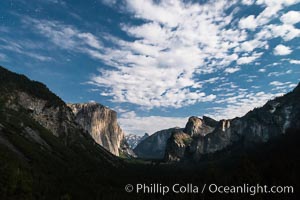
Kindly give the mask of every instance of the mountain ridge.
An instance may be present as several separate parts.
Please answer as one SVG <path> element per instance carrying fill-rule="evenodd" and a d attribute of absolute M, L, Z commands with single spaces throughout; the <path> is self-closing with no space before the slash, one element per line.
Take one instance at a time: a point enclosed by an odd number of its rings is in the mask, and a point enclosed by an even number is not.
<path fill-rule="evenodd" d="M 141 136 L 134 134 L 125 134 L 126 141 L 127 141 L 131 149 L 133 149 L 142 141 L 149 137 L 149 135 L 150 134 L 146 133 L 142 136 Z"/>
<path fill-rule="evenodd" d="M 220 120 L 215 127 L 210 133 L 201 135 L 202 134 L 196 135 L 190 133 L 190 143 L 183 147 L 180 145 L 173 145 L 178 143 L 173 135 L 168 141 L 165 159 L 169 161 L 178 161 L 186 159 L 199 160 L 203 155 L 216 152 L 236 143 L 241 142 L 246 146 L 252 145 L 257 143 L 266 142 L 271 138 L 284 134 L 288 128 L 299 129 L 300 125 L 299 118 L 300 120 L 300 82 L 294 90 L 282 96 L 276 98 L 265 103 L 262 107 L 253 109 L 242 117 L 238 117 L 226 120 Z M 187 126 L 190 122 L 190 119 L 187 124 Z M 171 145 L 174 148 L 170 148 Z M 187 132 L 185 128 L 184 131 Z"/>
<path fill-rule="evenodd" d="M 104 182 L 110 179 L 96 171 L 100 170 L 105 173 L 123 166 L 123 162 L 95 142 L 92 137 L 75 122 L 75 117 L 72 112 L 62 100 L 48 89 L 45 85 L 35 81 L 32 81 L 26 77 L 9 71 L 0 67 L 0 177 L 0 199 L 60 199 L 72 193 L 72 196 L 81 199 L 90 195 L 95 196 L 94 184 L 100 179 Z M 103 188 L 98 191 L 110 191 L 109 186 L 103 184 Z M 80 181 L 86 182 L 85 186 L 81 188 L 78 187 Z M 89 170 L 89 175 L 85 173 Z M 94 192 L 89 194 L 89 190 Z"/>

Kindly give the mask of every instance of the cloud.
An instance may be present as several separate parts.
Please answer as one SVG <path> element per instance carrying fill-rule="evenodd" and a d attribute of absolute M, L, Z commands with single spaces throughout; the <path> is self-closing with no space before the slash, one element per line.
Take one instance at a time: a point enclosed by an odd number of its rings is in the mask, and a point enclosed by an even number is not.
<path fill-rule="evenodd" d="M 223 77 L 212 77 L 214 78 L 210 78 L 203 81 L 203 83 L 209 83 L 210 84 L 215 83 L 220 80 L 223 80 L 225 78 Z"/>
<path fill-rule="evenodd" d="M 4 54 L 0 53 L 0 61 L 6 61 L 7 60 L 7 56 Z"/>
<path fill-rule="evenodd" d="M 245 18 L 242 18 L 239 22 L 239 27 L 243 29 L 249 29 L 253 30 L 257 28 L 257 24 L 258 25 L 254 15 L 251 15 Z"/>
<path fill-rule="evenodd" d="M 13 52 L 24 55 L 29 57 L 40 61 L 45 62 L 53 60 L 51 57 L 43 55 L 40 54 L 30 48 L 27 48 L 31 45 L 35 46 L 36 45 L 29 43 L 31 42 L 24 41 L 20 41 L 16 40 L 14 41 L 11 39 L 4 39 L 4 37 L 2 38 L 0 38 L 0 45 L 1 49 L 7 50 Z M 3 59 L 8 59 L 7 56 L 4 55 Z"/>
<path fill-rule="evenodd" d="M 263 47 L 268 43 L 265 41 L 261 41 L 257 39 L 253 39 L 255 40 L 244 41 L 246 42 L 241 43 L 240 48 L 240 50 L 247 52 L 252 52 L 254 49 Z"/>
<path fill-rule="evenodd" d="M 253 56 L 249 56 L 241 57 L 237 60 L 237 64 L 242 65 L 251 63 L 257 59 L 257 58 L 261 56 L 261 54 L 254 54 Z"/>
<path fill-rule="evenodd" d="M 252 0 L 242 0 L 242 3 L 246 5 L 251 5 L 256 1 Z"/>
<path fill-rule="evenodd" d="M 91 57 L 95 57 L 90 53 L 96 50 L 101 50 L 102 44 L 94 34 L 87 32 L 83 32 L 79 30 L 75 27 L 71 25 L 67 25 L 58 21 L 42 20 L 35 19 L 30 17 L 24 17 L 23 22 L 26 25 L 33 28 L 36 31 L 45 37 L 49 38 L 56 46 L 60 48 L 79 52 L 90 55 Z"/>
<path fill-rule="evenodd" d="M 277 81 L 274 81 L 270 82 L 270 85 L 275 86 L 281 86 L 289 84 L 291 84 L 291 82 L 283 82 Z"/>
<path fill-rule="evenodd" d="M 142 117 L 136 116 L 135 112 L 130 112 L 122 114 L 120 118 L 118 120 L 122 128 L 127 134 L 131 133 L 133 134 L 142 135 L 146 132 L 150 134 L 152 134 L 157 131 L 174 127 L 185 127 L 186 123 L 187 123 L 188 117 L 172 117 L 152 116 Z M 152 125 L 155 124 L 155 126 Z"/>
<path fill-rule="evenodd" d="M 86 41 L 84 42 L 91 47 L 95 48 L 96 49 L 101 49 L 101 45 L 97 38 L 92 34 L 90 33 L 79 33 L 78 36 L 78 38 L 80 38 Z"/>
<path fill-rule="evenodd" d="M 269 85 L 273 86 L 272 92 L 273 91 L 280 91 L 284 93 L 286 93 L 297 86 L 297 84 L 290 82 L 286 82 L 274 81 L 269 83 L 271 84 Z"/>
<path fill-rule="evenodd" d="M 223 71 L 226 73 L 234 73 L 240 70 L 240 68 L 238 67 L 234 67 L 236 68 L 227 68 Z"/>
<path fill-rule="evenodd" d="M 269 23 L 273 18 L 277 17 L 280 12 L 278 12 L 284 8 L 284 7 L 289 6 L 295 4 L 300 1 L 296 0 L 278 0 L 274 1 L 270 0 L 260 0 L 256 1 L 256 4 L 264 6 L 264 10 L 256 16 L 252 15 L 242 18 L 239 22 L 239 27 L 243 29 L 247 29 L 254 30 L 260 27 Z M 254 3 L 252 2 L 243 2 L 247 4 L 249 5 Z"/>
<path fill-rule="evenodd" d="M 144 20 L 143 24 L 121 24 L 122 29 L 134 40 L 126 41 L 116 38 L 111 38 L 117 48 L 108 48 L 101 54 L 95 51 L 90 51 L 93 56 L 102 60 L 108 65 L 116 67 L 111 70 L 100 70 L 100 74 L 92 76 L 91 83 L 109 90 L 106 94 L 110 94 L 115 102 L 126 102 L 150 108 L 157 107 L 173 107 L 177 108 L 214 99 L 215 94 L 207 94 L 201 91 L 203 80 L 198 81 L 194 79 L 200 74 L 207 74 L 222 70 L 226 73 L 235 73 L 239 68 L 230 66 L 235 62 L 239 65 L 249 64 L 260 58 L 264 54 L 256 50 L 268 48 L 267 42 L 258 37 L 247 41 L 248 32 L 242 29 L 238 29 L 234 26 L 227 26 L 234 20 L 232 15 L 225 12 L 237 1 L 216 1 L 203 4 L 193 3 L 184 3 L 178 0 L 158 1 L 160 2 L 137 0 L 128 1 L 127 5 L 129 12 L 133 14 L 135 18 Z M 245 27 L 248 21 L 254 20 L 253 16 L 244 21 L 240 21 L 240 25 Z M 264 19 L 271 19 L 274 15 L 263 13 Z M 194 91 L 190 88 L 199 88 Z"/>
<path fill-rule="evenodd" d="M 257 71 L 264 73 L 262 72 L 266 72 L 266 69 L 262 68 Z"/>
<path fill-rule="evenodd" d="M 270 37 L 270 38 L 274 38 L 279 37 L 283 38 L 284 41 L 289 41 L 300 36 L 300 30 L 296 28 L 292 25 L 288 24 L 285 24 L 281 25 L 269 25 L 265 27 L 265 30 Z"/>
<path fill-rule="evenodd" d="M 211 73 L 219 68 L 223 68 L 237 59 L 238 55 L 234 53 L 229 53 L 229 49 L 239 44 L 230 44 L 233 37 L 235 35 L 236 40 L 243 40 L 243 32 L 228 30 L 224 31 L 224 27 L 231 21 L 231 17 L 226 17 L 223 9 L 228 6 L 222 2 L 214 4 L 208 4 L 201 6 L 198 4 L 185 5 L 180 1 L 163 1 L 159 3 L 155 3 L 151 1 L 127 1 L 128 7 L 136 18 L 148 20 L 144 24 L 140 25 L 123 24 L 122 28 L 127 34 L 136 39 L 132 42 L 129 42 L 114 38 L 114 42 L 119 46 L 115 49 L 107 49 L 103 56 L 93 52 L 99 58 L 104 60 L 108 64 L 117 68 L 117 70 L 101 70 L 99 75 L 92 78 L 91 82 L 96 85 L 103 87 L 110 88 L 109 92 L 113 97 L 113 101 L 120 102 L 127 102 L 150 108 L 153 107 L 175 107 L 175 108 L 206 101 L 211 101 L 215 98 L 215 94 L 207 94 L 200 90 L 193 90 L 190 88 L 201 88 L 201 84 L 194 79 L 197 73 Z M 202 31 L 205 27 L 209 31 Z M 212 10 L 212 12 L 207 12 L 207 10 Z"/>
<path fill-rule="evenodd" d="M 180 23 L 182 19 L 180 15 L 184 14 L 184 10 L 182 9 L 182 5 L 180 1 L 163 1 L 159 3 L 161 4 L 157 4 L 152 1 L 144 0 L 127 0 L 128 7 L 135 15 L 138 18 L 154 21 L 164 24 L 170 27 L 175 27 Z"/>
<path fill-rule="evenodd" d="M 241 117 L 254 108 L 263 106 L 267 101 L 272 99 L 277 96 L 283 95 L 285 93 L 276 93 L 276 94 L 261 92 L 239 92 L 239 93 L 232 97 L 227 97 L 218 102 L 221 103 L 227 102 L 225 106 L 216 107 L 212 108 L 212 111 L 207 114 L 209 116 L 213 118 L 218 120 L 223 119 L 230 119 L 236 117 Z"/>
<path fill-rule="evenodd" d="M 289 62 L 292 64 L 298 64 L 299 65 L 300 64 L 300 60 L 290 60 Z"/>
<path fill-rule="evenodd" d="M 106 5 L 110 6 L 116 4 L 117 2 L 117 0 L 102 0 L 100 1 Z"/>
<path fill-rule="evenodd" d="M 271 0 L 257 0 L 256 3 L 260 5 L 263 4 L 270 6 L 278 5 L 283 6 L 289 6 L 299 2 L 299 0 L 279 0 L 275 1 Z"/>
<path fill-rule="evenodd" d="M 269 92 L 265 92 L 259 91 L 255 92 L 248 89 L 238 88 L 234 88 L 235 84 L 231 82 L 223 84 L 219 86 L 220 90 L 223 94 L 218 95 L 218 99 L 214 102 L 221 105 L 219 106 L 215 106 L 209 109 L 206 115 L 218 120 L 223 119 L 231 119 L 235 117 L 241 117 L 254 108 L 260 107 L 264 105 L 268 101 L 278 96 L 282 96 L 293 88 L 297 85 L 289 81 L 287 82 L 273 81 L 268 84 L 274 88 Z M 258 89 L 262 88 L 259 86 L 252 86 L 252 88 Z M 233 88 L 230 90 L 224 90 L 227 88 Z M 251 78 L 256 78 L 254 77 L 248 77 Z"/>
<path fill-rule="evenodd" d="M 274 55 L 287 55 L 291 53 L 292 51 L 289 47 L 282 45 L 277 45 L 274 49 Z"/>
<path fill-rule="evenodd" d="M 288 71 L 281 72 L 277 71 L 279 72 L 270 72 L 268 75 L 269 77 L 274 76 L 276 77 L 288 74 L 291 74 L 292 72 L 292 70 L 286 70 Z"/>
<path fill-rule="evenodd" d="M 300 12 L 298 11 L 289 11 L 289 12 L 281 16 L 280 20 L 285 24 L 292 24 L 292 25 L 297 23 L 300 22 Z"/>
<path fill-rule="evenodd" d="M 43 2 L 49 3 L 58 4 L 62 6 L 66 6 L 66 2 L 62 0 L 46 0 Z"/>
<path fill-rule="evenodd" d="M 260 0 L 255 3 L 262 6 L 263 6 L 264 10 L 255 17 L 254 15 L 250 15 L 239 20 L 239 27 L 242 29 L 248 29 L 252 31 L 259 30 L 256 34 L 256 39 L 263 40 L 268 40 L 272 38 L 278 37 L 282 37 L 286 42 L 300 36 L 300 30 L 293 26 L 298 22 L 299 18 L 299 12 L 291 11 L 281 16 L 280 19 L 283 23 L 282 25 L 274 24 L 270 24 L 270 22 L 280 16 L 281 12 L 285 7 L 290 6 L 294 4 L 299 3 L 299 0 L 280 0 L 276 1 L 268 0 Z"/>
<path fill-rule="evenodd" d="M 82 31 L 74 26 L 57 21 L 41 20 L 27 18 L 22 22 L 32 27 L 40 34 L 50 39 L 56 46 L 67 50 L 79 52 L 99 60 L 109 68 L 99 67 L 99 72 L 91 76 L 89 83 L 94 85 L 103 91 L 99 94 L 110 98 L 112 102 L 133 104 L 146 109 L 151 109 L 157 107 L 169 107 L 178 108 L 195 104 L 201 102 L 210 102 L 215 100 L 217 90 L 205 91 L 203 85 L 214 84 L 214 80 L 210 82 L 205 79 L 203 75 L 217 73 L 222 73 L 226 76 L 243 69 L 235 66 L 248 65 L 258 61 L 269 47 L 269 40 L 279 37 L 285 41 L 289 41 L 300 36 L 300 30 L 294 26 L 295 19 L 291 21 L 287 21 L 288 16 L 295 16 L 295 12 L 284 14 L 285 7 L 295 4 L 296 0 L 279 1 L 261 0 L 256 1 L 248 0 L 243 0 L 242 4 L 249 6 L 253 4 L 259 5 L 262 9 L 261 13 L 246 15 L 240 19 L 236 18 L 237 9 L 244 9 L 240 5 L 240 1 L 207 1 L 201 4 L 190 1 L 170 0 L 159 1 L 153 0 L 124 0 L 126 8 L 121 12 L 127 12 L 133 20 L 119 24 L 126 37 L 119 37 L 106 33 L 101 33 L 101 37 L 86 31 Z M 290 48 L 278 45 L 274 50 L 274 54 L 281 55 L 293 52 Z M 274 23 L 279 17 L 282 23 Z M 102 0 L 103 4 L 109 2 Z M 140 23 L 134 23 L 135 19 Z"/>

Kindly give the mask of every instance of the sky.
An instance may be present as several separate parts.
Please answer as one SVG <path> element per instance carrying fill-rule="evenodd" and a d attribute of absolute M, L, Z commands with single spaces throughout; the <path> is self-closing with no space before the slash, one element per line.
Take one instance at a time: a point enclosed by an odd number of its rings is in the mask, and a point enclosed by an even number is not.
<path fill-rule="evenodd" d="M 0 64 L 10 70 L 26 75 L 31 79 L 43 82 L 56 94 L 65 101 L 75 103 L 96 101 L 118 112 L 118 121 L 127 135 L 131 133 L 141 135 L 172 127 L 184 127 L 189 116 L 209 116 L 219 120 L 242 116 L 253 108 L 261 106 L 267 101 L 290 91 L 297 85 L 300 79 L 300 0 L 143 0 L 1 0 L 0 7 Z"/>

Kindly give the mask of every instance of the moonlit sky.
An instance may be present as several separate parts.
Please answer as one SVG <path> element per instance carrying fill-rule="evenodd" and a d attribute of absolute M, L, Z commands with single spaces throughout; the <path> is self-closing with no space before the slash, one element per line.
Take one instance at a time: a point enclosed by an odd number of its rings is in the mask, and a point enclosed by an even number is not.
<path fill-rule="evenodd" d="M 178 126 L 183 128 L 189 116 L 200 116 L 205 115 L 218 119 L 241 116 L 255 107 L 261 106 L 268 100 L 292 90 L 299 83 L 300 72 L 300 0 L 201 0 L 197 1 L 187 0 L 1 0 L 0 7 L 0 64 L 12 71 L 24 74 L 30 78 L 44 83 L 66 102 L 85 102 L 96 101 L 117 111 L 119 123 L 125 132 L 142 135 L 146 132 L 151 133 L 162 129 Z"/>

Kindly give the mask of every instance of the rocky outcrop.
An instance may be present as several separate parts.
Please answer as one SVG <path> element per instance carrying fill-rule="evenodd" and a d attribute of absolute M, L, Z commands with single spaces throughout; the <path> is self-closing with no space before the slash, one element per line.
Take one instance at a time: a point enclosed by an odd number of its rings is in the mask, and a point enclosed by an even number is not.
<path fill-rule="evenodd" d="M 138 157 L 148 159 L 163 159 L 165 155 L 165 153 L 167 141 L 170 137 L 173 131 L 178 130 L 182 130 L 181 128 L 175 127 L 177 128 L 172 128 L 163 130 L 156 132 L 144 140 L 139 143 L 134 150 L 135 153 Z"/>
<path fill-rule="evenodd" d="M 117 113 L 114 111 L 100 104 L 92 102 L 94 103 L 90 103 L 68 104 L 68 105 L 72 110 L 76 118 L 76 122 L 85 130 L 91 135 L 96 142 L 115 155 L 119 156 L 120 154 L 119 150 L 124 139 L 124 133 L 120 127 L 117 122 Z M 123 149 L 127 146 L 123 145 Z"/>
<path fill-rule="evenodd" d="M 186 125 L 184 130 L 182 131 L 188 134 L 193 137 L 194 136 L 201 135 L 199 136 L 204 136 L 213 131 L 214 129 L 214 127 L 212 127 L 206 124 L 204 120 L 194 116 L 190 117 Z M 206 118 L 208 117 L 204 118 L 208 121 L 210 121 Z"/>
<path fill-rule="evenodd" d="M 167 142 L 165 155 L 164 159 L 167 161 L 179 161 L 183 158 L 186 157 L 186 153 L 188 153 L 188 149 L 190 148 L 191 144 L 194 139 L 199 137 L 202 138 L 207 135 L 214 131 L 215 128 L 217 127 L 218 123 L 217 121 L 211 118 L 204 116 L 203 119 L 193 116 L 189 118 L 187 123 L 184 129 L 179 131 L 173 131 L 173 132 L 171 136 L 168 140 Z"/>
<path fill-rule="evenodd" d="M 54 135 L 60 138 L 63 143 L 67 146 L 75 142 L 79 138 L 83 138 L 88 136 L 87 132 L 83 131 L 81 127 L 75 122 L 75 118 L 71 110 L 67 106 L 66 104 L 60 102 L 60 100 L 56 100 L 56 102 L 45 99 L 40 98 L 31 93 L 27 91 L 22 90 L 19 88 L 10 93 L 6 93 L 6 97 L 5 108 L 13 110 L 17 112 L 21 112 L 24 110 L 29 113 L 27 114 L 31 117 L 36 121 L 42 126 L 50 131 Z M 40 87 L 46 87 L 42 83 Z M 59 98 L 53 95 L 52 98 Z"/>
<path fill-rule="evenodd" d="M 133 149 L 142 141 L 149 137 L 149 135 L 150 134 L 146 133 L 142 136 L 136 135 L 135 134 L 131 134 L 125 135 L 126 140 L 130 148 Z"/>
<path fill-rule="evenodd" d="M 237 118 L 226 120 L 222 120 L 216 123 L 213 121 L 209 120 L 210 125 L 215 124 L 216 125 L 212 132 L 205 134 L 197 134 L 203 125 L 203 119 L 202 121 L 194 117 L 191 117 L 184 131 L 193 137 L 190 145 L 185 147 L 185 153 L 182 155 L 182 147 L 179 148 L 179 152 L 177 156 L 172 155 L 178 160 L 187 159 L 199 160 L 202 155 L 216 152 L 237 144 L 241 144 L 245 147 L 268 141 L 272 138 L 285 134 L 286 130 L 290 128 L 295 129 L 300 129 L 300 83 L 293 91 L 281 97 L 278 97 L 266 103 L 263 107 L 254 109 L 241 118 Z M 169 154 L 170 147 L 165 154 Z M 170 143 L 174 143 L 174 141 L 169 141 Z M 173 149 L 173 152 L 178 151 Z M 176 146 L 172 145 L 175 149 Z M 173 158 L 168 160 L 174 160 Z"/>
<path fill-rule="evenodd" d="M 10 99 L 7 104 L 7 107 L 12 108 L 16 110 L 23 108 L 27 109 L 30 113 L 31 117 L 32 117 L 44 127 L 50 130 L 55 136 L 65 138 L 69 135 L 74 133 L 74 129 L 81 129 L 75 122 L 75 118 L 73 114 L 69 108 L 65 105 L 53 106 L 47 106 L 47 100 L 40 99 L 33 96 L 25 92 L 20 91 L 16 91 L 14 94 L 10 96 Z M 16 104 L 13 102 L 19 102 Z"/>
<path fill-rule="evenodd" d="M 193 160 L 197 160 L 201 157 L 199 156 L 204 154 L 211 153 L 212 153 L 216 151 L 221 150 L 230 145 L 230 137 L 232 136 L 231 132 L 230 123 L 231 125 L 231 120 L 223 120 L 219 121 L 214 131 L 211 133 L 205 136 L 195 137 L 193 138 L 191 143 L 189 149 L 187 149 L 189 155 L 192 155 Z M 237 138 L 231 138 L 237 142 Z"/>
<path fill-rule="evenodd" d="M 164 158 L 164 160 L 171 161 L 179 161 L 184 157 L 186 152 L 186 148 L 190 145 L 192 141 L 192 137 L 188 134 L 187 134 L 180 130 L 174 130 L 170 138 L 168 140 L 166 147 L 166 152 Z"/>

